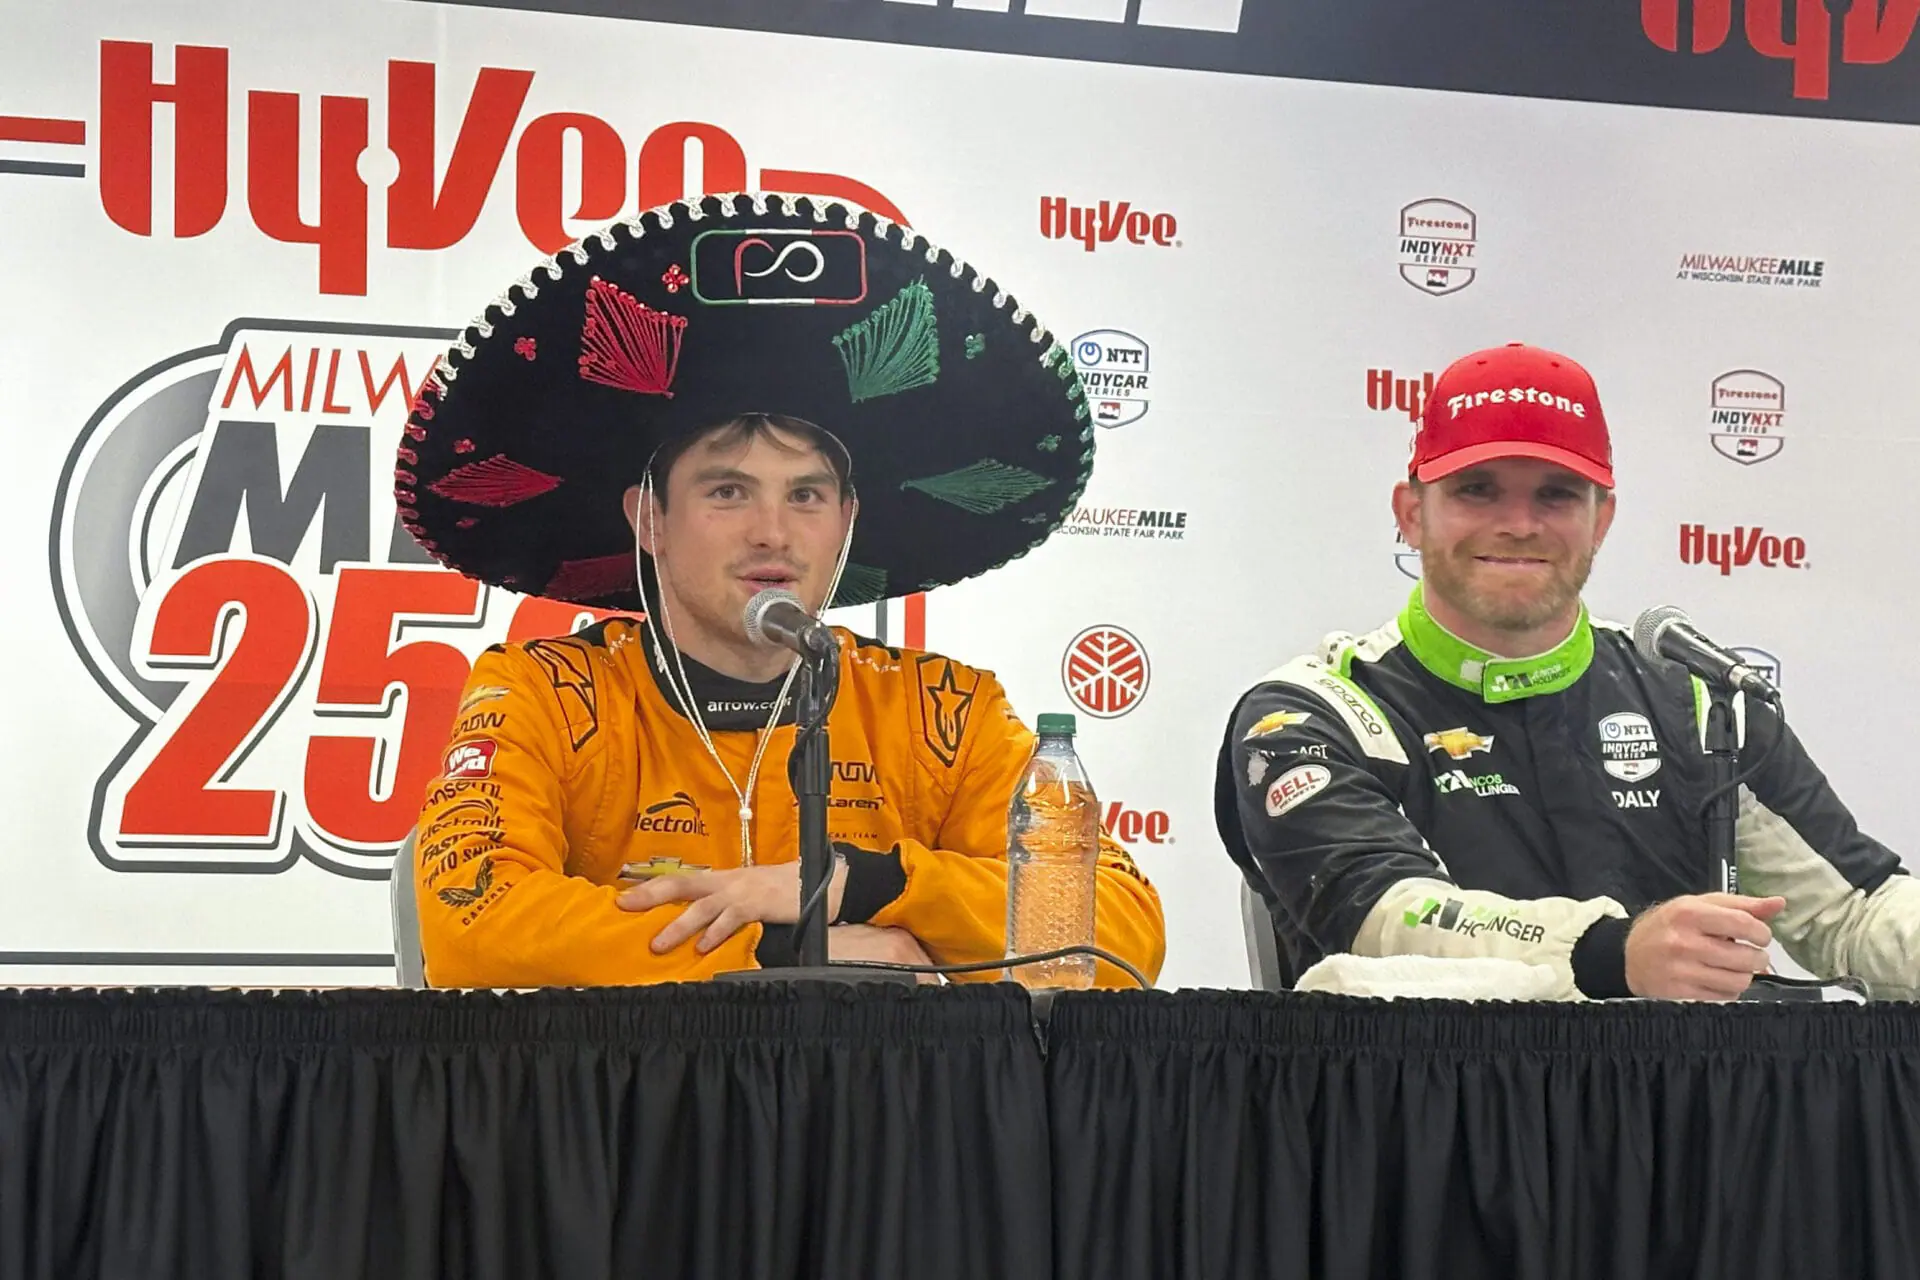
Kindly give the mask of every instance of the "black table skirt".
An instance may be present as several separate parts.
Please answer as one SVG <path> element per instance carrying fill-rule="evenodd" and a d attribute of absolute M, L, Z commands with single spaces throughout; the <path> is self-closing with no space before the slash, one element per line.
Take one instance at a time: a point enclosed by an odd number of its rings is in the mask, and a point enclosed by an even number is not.
<path fill-rule="evenodd" d="M 1056 1184 L 1087 1189 L 1054 1199 L 1059 1277 L 1091 1280 L 1125 1276 L 1535 1277 L 1688 1278 L 1920 1277 L 1920 1011 L 1905 1006 L 1458 1005 L 1214 993 L 1061 998 L 1051 1014 L 1048 1073 Z"/>
<path fill-rule="evenodd" d="M 197 991 L 0 993 L 0 1279 L 270 1277 L 905 1277 L 1408 1277 L 1920 1277 L 1920 1010 L 1901 1006 L 1471 1006 L 1217 992 L 1062 995 L 1037 1030 L 1020 990 L 705 986 L 513 995 L 364 991 L 265 994 Z"/>
<path fill-rule="evenodd" d="M 1050 1185 L 1043 1065 L 1023 995 L 987 986 L 920 994 L 891 988 L 813 988 L 793 996 L 761 987 L 687 986 L 512 996 L 369 991 L 274 995 L 200 992 L 36 993 L 0 997 L 0 1277 L 15 1280 L 91 1277 L 457 1277 L 467 1280 L 626 1277 L 1045 1277 L 1051 1273 Z"/>

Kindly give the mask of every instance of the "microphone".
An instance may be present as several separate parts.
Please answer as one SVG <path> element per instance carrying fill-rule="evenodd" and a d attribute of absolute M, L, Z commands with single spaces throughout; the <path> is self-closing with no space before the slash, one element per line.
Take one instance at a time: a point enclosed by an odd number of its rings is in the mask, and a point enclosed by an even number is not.
<path fill-rule="evenodd" d="M 788 649 L 806 658 L 837 659 L 840 642 L 828 626 L 808 612 L 793 592 L 779 588 L 767 588 L 755 594 L 747 604 L 744 614 L 744 630 L 751 641 Z"/>
<path fill-rule="evenodd" d="M 1664 658 L 1681 664 L 1699 678 L 1777 705 L 1780 698 L 1779 690 L 1763 675 L 1745 662 L 1740 656 L 1714 643 L 1694 627 L 1685 612 L 1675 606 L 1665 605 L 1649 609 L 1640 615 L 1634 627 L 1634 647 L 1646 659 Z"/>

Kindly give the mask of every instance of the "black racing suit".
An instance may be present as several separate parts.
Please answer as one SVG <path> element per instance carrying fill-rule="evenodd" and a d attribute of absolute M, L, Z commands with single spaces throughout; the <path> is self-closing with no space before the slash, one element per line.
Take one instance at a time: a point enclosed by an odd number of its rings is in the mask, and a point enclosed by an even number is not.
<path fill-rule="evenodd" d="M 1227 849 L 1273 915 L 1289 983 L 1328 953 L 1506 957 L 1553 967 L 1563 995 L 1626 996 L 1624 944 L 1631 917 L 1659 901 L 1713 888 L 1700 807 L 1709 785 L 1703 743 L 1704 689 L 1676 664 L 1646 662 L 1622 629 L 1582 618 L 1566 643 L 1533 659 L 1499 660 L 1446 632 L 1426 612 L 1418 585 L 1399 620 L 1366 637 L 1330 636 L 1321 653 L 1297 659 L 1269 675 L 1240 699 L 1217 762 L 1216 822 Z M 1864 834 L 1792 732 L 1768 707 L 1739 701 L 1743 767 L 1765 763 L 1739 790 L 1737 861 L 1741 892 L 1787 899 L 1771 927 L 1792 958 L 1819 977 L 1858 976 L 1880 997 L 1920 998 L 1920 889 L 1890 850 Z"/>

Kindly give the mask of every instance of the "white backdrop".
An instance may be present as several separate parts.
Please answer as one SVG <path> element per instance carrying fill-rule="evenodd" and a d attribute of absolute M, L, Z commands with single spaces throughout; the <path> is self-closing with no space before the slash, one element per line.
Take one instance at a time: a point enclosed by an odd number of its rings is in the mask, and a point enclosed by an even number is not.
<path fill-rule="evenodd" d="M 1909 681 L 1870 682 L 1895 663 L 1914 615 L 1900 524 L 1920 450 L 1907 374 L 1920 339 L 1911 212 L 1920 202 L 1920 135 L 1907 128 L 1358 87 L 467 8 L 335 0 L 299 5 L 0 0 L 0 117 L 0 189 L 0 264 L 12 303 L 0 348 L 0 410 L 8 430 L 4 655 L 13 671 L 0 783 L 12 819 L 0 908 L 0 982 L 385 982 L 387 838 L 408 798 L 386 798 L 433 699 L 355 690 L 337 598 L 350 578 L 376 672 L 381 628 L 435 676 L 506 633 L 519 601 L 390 576 L 393 526 L 386 468 L 404 416 L 404 392 L 370 403 L 397 363 L 411 386 L 439 341 L 554 244 L 531 245 L 583 199 L 578 136 L 564 146 L 557 192 L 544 164 L 561 123 L 594 139 L 584 229 L 636 211 L 686 157 L 685 189 L 727 177 L 729 137 L 753 186 L 771 169 L 838 175 L 876 190 L 924 233 L 992 273 L 1066 340 L 1087 333 L 1090 371 L 1120 376 L 1076 529 L 1002 572 L 927 599 L 927 643 L 1001 674 L 1023 716 L 1075 708 L 1061 679 L 1068 646 L 1092 628 L 1121 628 L 1147 655 L 1082 725 L 1082 755 L 1167 907 L 1167 985 L 1247 985 L 1233 871 L 1211 829 L 1211 767 L 1226 715 L 1241 688 L 1330 629 L 1365 629 L 1395 613 L 1409 584 L 1386 504 L 1412 429 L 1402 402 L 1454 354 L 1513 339 L 1557 347 L 1589 365 L 1615 431 L 1621 514 L 1589 594 L 1598 612 L 1625 620 L 1650 603 L 1679 602 L 1714 636 L 1776 656 L 1792 720 L 1866 827 L 1901 850 L 1920 850 L 1902 779 L 1873 748 L 1920 710 Z M 261 423 L 296 515 L 303 458 L 328 496 L 290 535 L 268 500 L 239 514 L 196 499 L 220 421 Z M 1683 525 L 1804 540 L 1801 564 L 1683 564 Z M 1474 226 L 1436 276 L 1401 251 L 1403 210 Z M 103 59 L 139 56 L 186 102 L 151 111 L 102 89 Z M 1042 217 L 1048 203 L 1149 214 L 1091 249 Z M 382 142 L 422 136 L 421 68 L 432 65 L 437 116 L 431 189 Z M 1784 444 L 1716 450 L 1715 383 Z M 179 727 L 251 633 L 250 668 L 223 674 L 227 737 Z M 221 627 L 220 591 L 245 578 L 256 614 L 307 639 Z M 222 409 L 244 348 L 261 382 L 288 350 L 286 381 Z M 166 748 L 132 825 L 201 832 L 130 839 L 124 795 Z M 358 736 L 366 753 L 308 758 L 311 738 Z M 705 124 L 708 163 L 661 125 Z M 453 145 L 483 67 L 479 105 L 461 164 Z M 257 798 L 194 801 L 183 777 Z M 189 586 L 180 547 L 213 549 Z"/>

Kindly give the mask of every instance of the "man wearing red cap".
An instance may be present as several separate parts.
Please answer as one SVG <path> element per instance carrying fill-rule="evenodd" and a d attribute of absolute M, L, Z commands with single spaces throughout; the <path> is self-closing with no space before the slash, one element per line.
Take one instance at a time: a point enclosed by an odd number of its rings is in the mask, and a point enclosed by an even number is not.
<path fill-rule="evenodd" d="M 1421 555 L 1424 576 L 1397 620 L 1364 637 L 1342 633 L 1270 674 L 1239 701 L 1219 756 L 1215 818 L 1226 846 L 1272 914 L 1288 983 L 1330 953 L 1508 958 L 1548 967 L 1560 996 L 1733 1000 L 1747 992 L 1774 939 L 1818 977 L 1863 979 L 1876 996 L 1920 998 L 1920 889 L 1888 849 L 1864 834 L 1782 720 L 1757 702 L 1739 707 L 1745 735 L 1736 846 L 1742 894 L 1704 893 L 1710 866 L 1700 808 L 1710 785 L 1701 727 L 1704 693 L 1681 666 L 1641 658 L 1625 629 L 1589 619 L 1580 594 L 1615 514 L 1609 435 L 1592 378 L 1571 359 L 1517 343 L 1463 357 L 1437 380 L 1417 433 L 1409 475 L 1392 493 L 1399 533 Z"/>

